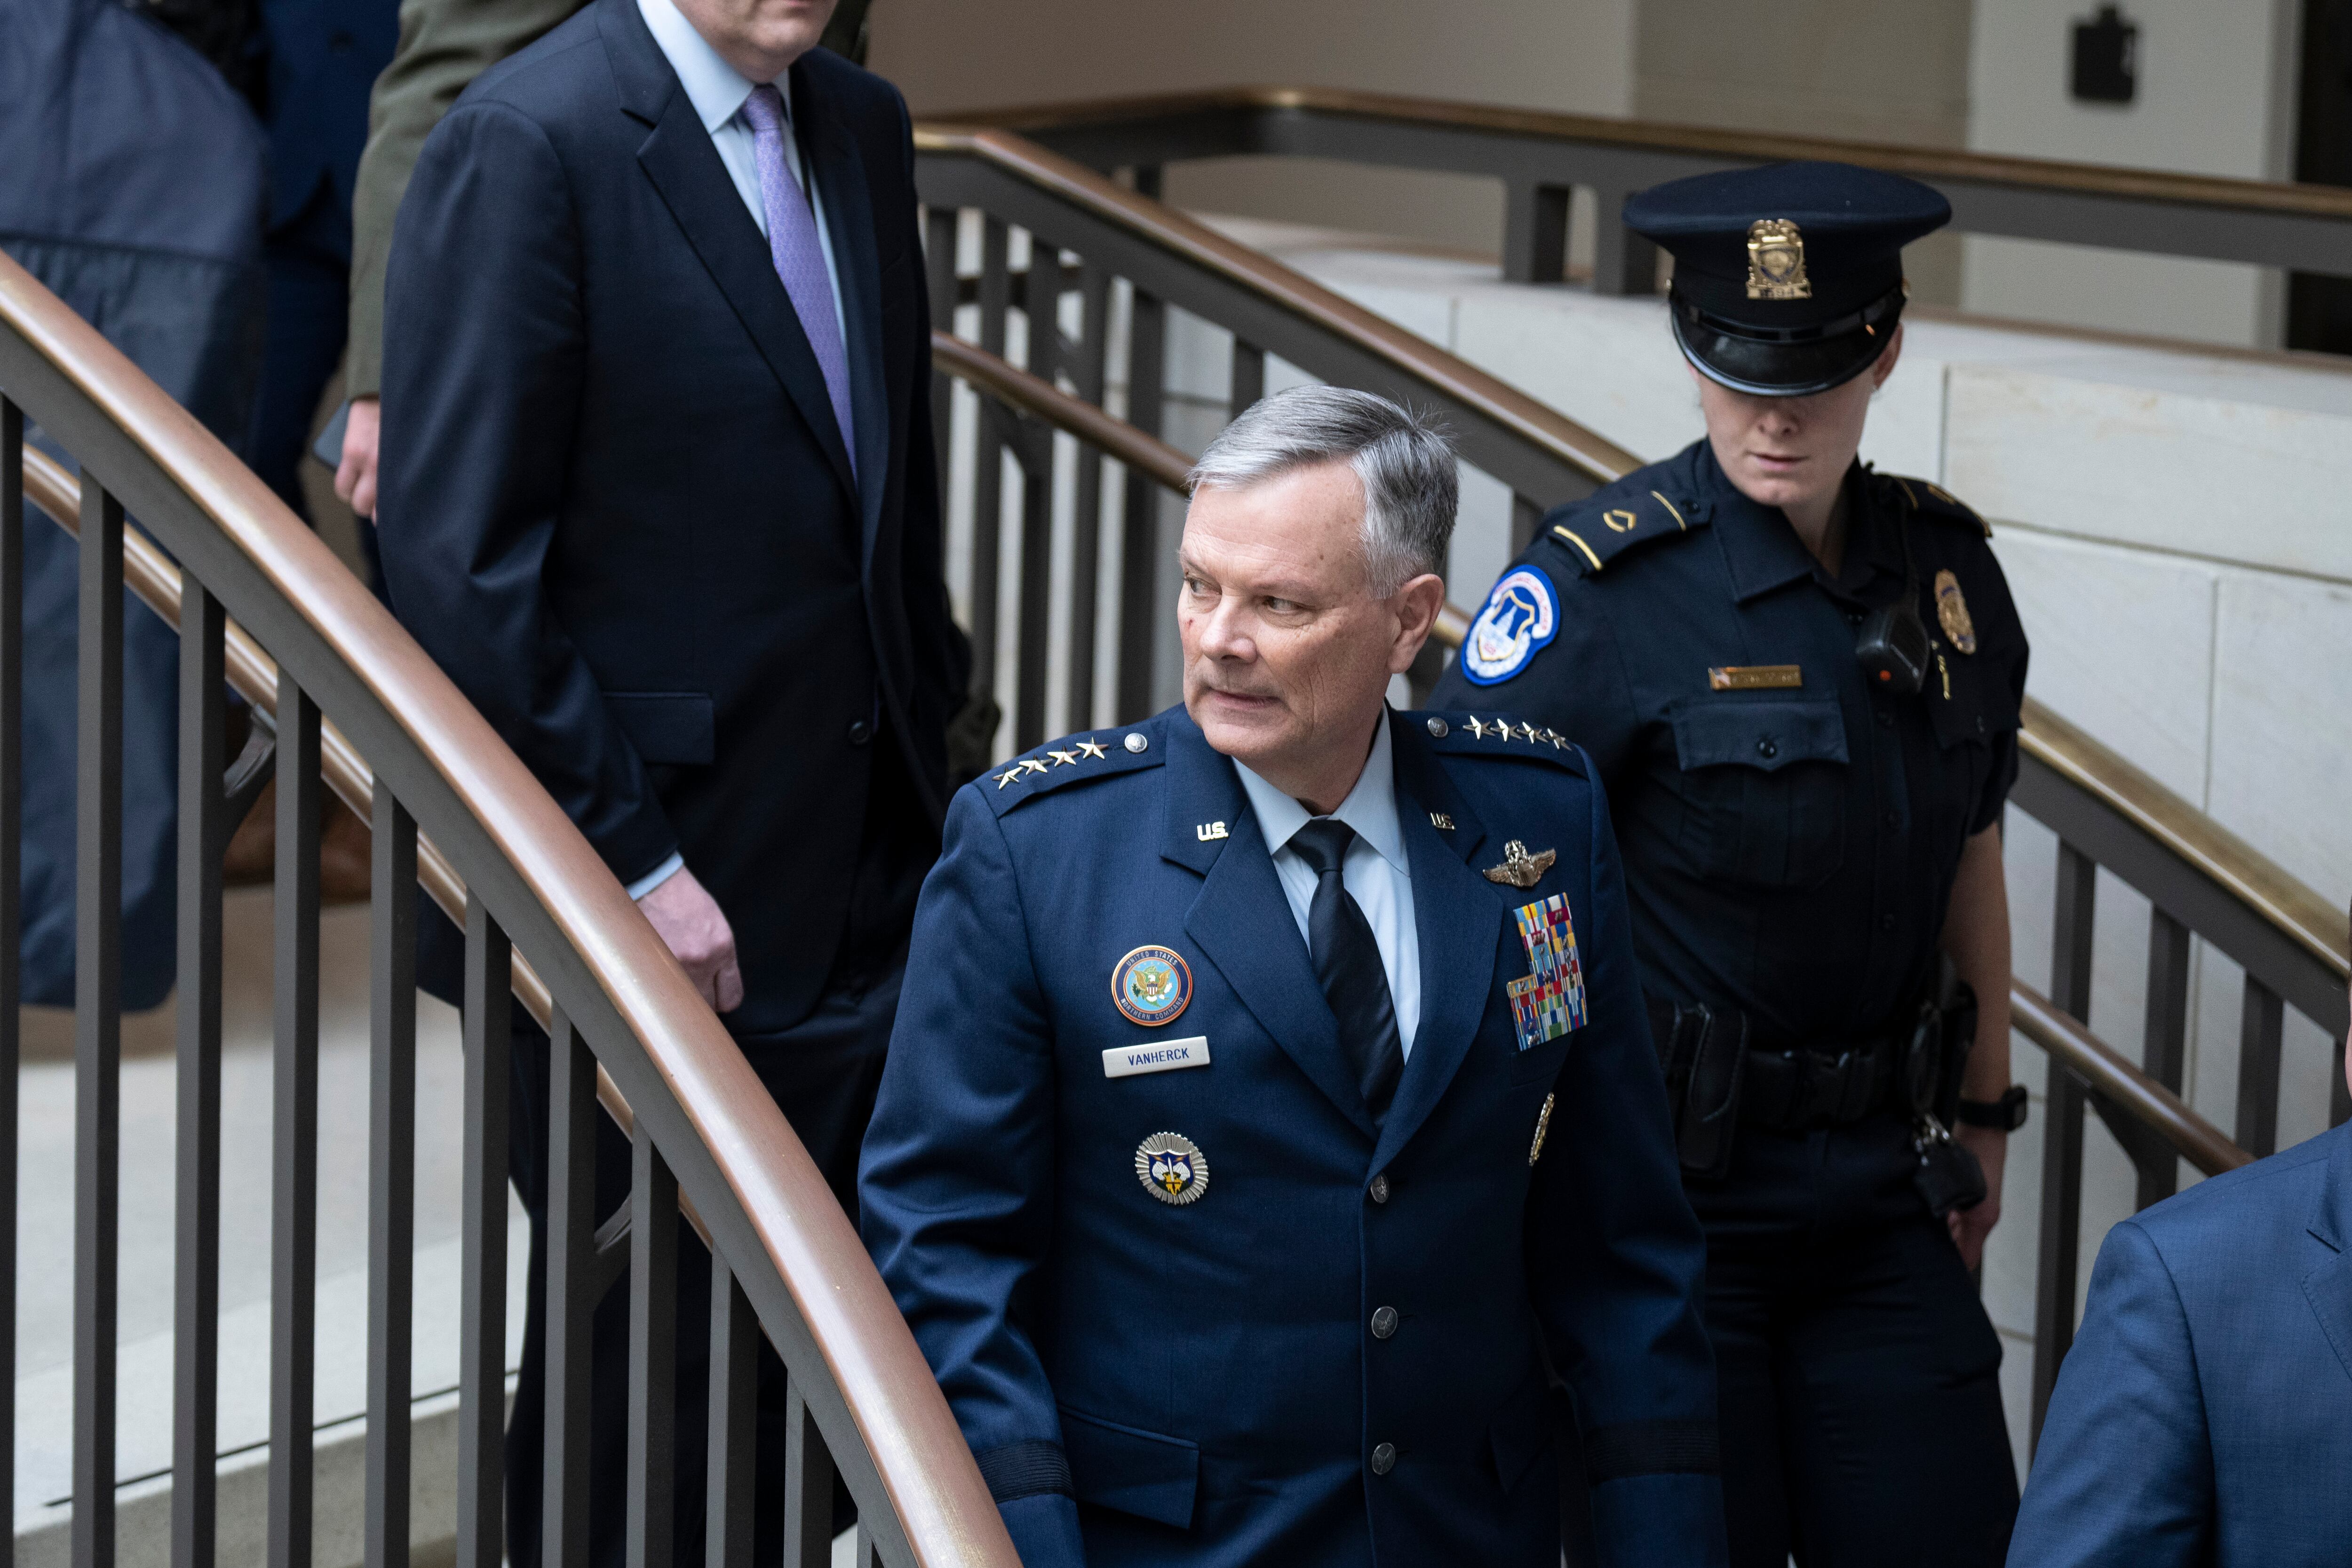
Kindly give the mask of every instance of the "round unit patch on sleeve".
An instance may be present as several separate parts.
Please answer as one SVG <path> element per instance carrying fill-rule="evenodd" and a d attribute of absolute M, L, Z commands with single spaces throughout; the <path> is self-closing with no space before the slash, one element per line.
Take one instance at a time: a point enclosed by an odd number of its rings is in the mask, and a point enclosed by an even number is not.
<path fill-rule="evenodd" d="M 1496 584 L 1466 636 L 1459 658 L 1464 675 L 1475 685 L 1496 685 L 1522 671 L 1537 651 L 1553 640 L 1559 627 L 1558 597 L 1551 581 L 1540 568 L 1527 563 L 1510 569 Z"/>

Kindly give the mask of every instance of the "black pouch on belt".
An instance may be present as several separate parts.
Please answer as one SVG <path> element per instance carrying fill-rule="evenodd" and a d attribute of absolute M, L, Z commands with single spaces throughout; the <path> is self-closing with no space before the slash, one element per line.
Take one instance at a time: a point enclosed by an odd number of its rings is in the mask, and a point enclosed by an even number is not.
<path fill-rule="evenodd" d="M 1962 983 L 1948 1007 L 1925 1003 L 1905 1047 L 1905 1077 L 1916 1163 L 1913 1182 L 1931 1212 L 1940 1218 L 1953 1210 L 1969 1208 L 1984 1200 L 1990 1191 L 1979 1162 L 1971 1152 L 1953 1140 L 1948 1130 L 1956 1110 L 1968 1053 L 1973 1047 L 1977 1009 L 1973 992 Z"/>
<path fill-rule="evenodd" d="M 1664 1070 L 1681 1166 L 1688 1175 L 1718 1180 L 1728 1173 L 1738 1114 L 1740 1091 L 1748 1041 L 1745 1014 L 1699 1004 L 1675 1005 L 1651 998 L 1648 1004 L 1654 1039 Z"/>

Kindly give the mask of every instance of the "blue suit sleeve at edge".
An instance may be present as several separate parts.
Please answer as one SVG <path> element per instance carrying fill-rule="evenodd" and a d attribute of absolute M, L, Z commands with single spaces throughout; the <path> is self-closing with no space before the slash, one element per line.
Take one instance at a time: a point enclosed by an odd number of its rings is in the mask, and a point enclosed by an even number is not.
<path fill-rule="evenodd" d="M 2113 1226 L 2099 1253 L 2081 1328 L 2061 1368 L 2012 1538 L 2009 1568 L 2185 1568 L 2208 1562 L 2214 1513 L 2212 1458 L 2193 1343 L 2170 1272 L 2145 1227 L 2128 1219 Z"/>
<path fill-rule="evenodd" d="M 1681 1568 L 1685 1565 L 1722 1565 L 1727 1562 L 1727 1541 L 1718 1475 L 1682 1473 L 1629 1477 L 1600 1484 L 1591 1492 L 1591 1514 L 1597 1562 L 1608 1568 Z"/>
<path fill-rule="evenodd" d="M 1069 1497 L 1055 1494 L 1040 1494 L 1000 1504 L 1000 1511 L 1024 1568 L 1083 1568 L 1085 1559 L 1076 1504 Z"/>

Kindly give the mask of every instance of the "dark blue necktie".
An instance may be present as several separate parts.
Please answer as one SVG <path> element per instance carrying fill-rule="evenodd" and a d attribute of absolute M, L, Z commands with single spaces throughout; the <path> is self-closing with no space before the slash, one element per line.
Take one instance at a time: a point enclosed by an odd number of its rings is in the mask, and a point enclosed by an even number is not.
<path fill-rule="evenodd" d="M 1404 1063 L 1389 982 L 1374 934 L 1360 907 L 1343 884 L 1342 865 L 1355 831 L 1340 821 L 1327 817 L 1312 819 L 1287 840 L 1318 878 L 1307 921 L 1311 959 L 1320 984 L 1338 1022 L 1341 1047 L 1354 1069 L 1363 1099 L 1376 1123 L 1385 1115 Z"/>

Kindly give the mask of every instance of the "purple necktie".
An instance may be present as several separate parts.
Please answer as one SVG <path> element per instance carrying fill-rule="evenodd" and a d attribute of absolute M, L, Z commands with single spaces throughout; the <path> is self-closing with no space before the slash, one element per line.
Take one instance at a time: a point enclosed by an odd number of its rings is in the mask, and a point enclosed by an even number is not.
<path fill-rule="evenodd" d="M 846 359 L 830 279 L 811 202 L 786 165 L 783 141 L 786 132 L 781 94 L 772 83 L 755 85 L 742 110 L 754 132 L 756 163 L 772 264 L 785 288 L 822 372 L 854 476 L 856 454 Z"/>

